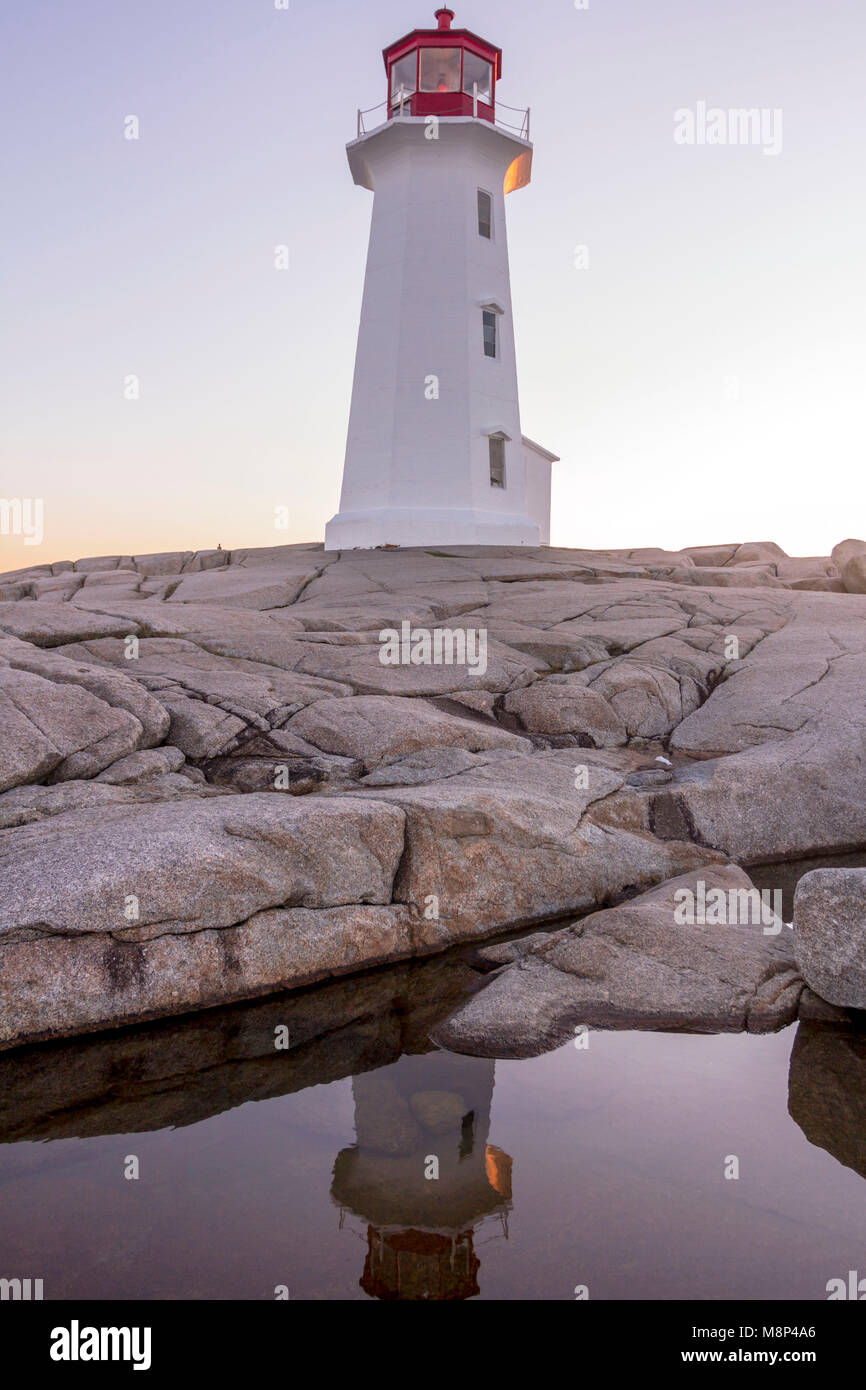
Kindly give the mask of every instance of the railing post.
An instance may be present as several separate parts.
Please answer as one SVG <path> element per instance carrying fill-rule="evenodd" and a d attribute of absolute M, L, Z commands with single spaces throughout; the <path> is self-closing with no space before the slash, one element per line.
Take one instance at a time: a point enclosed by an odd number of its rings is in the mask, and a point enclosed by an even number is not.
<path fill-rule="evenodd" d="M 476 80 L 473 85 L 473 117 L 477 119 L 478 113 L 478 84 Z"/>
<path fill-rule="evenodd" d="M 530 126 L 531 108 L 528 107 L 526 113 L 526 137 L 528 143 L 530 140 Z"/>
<path fill-rule="evenodd" d="M 357 115 L 357 135 L 360 139 L 362 132 L 362 113 L 359 107 Z"/>

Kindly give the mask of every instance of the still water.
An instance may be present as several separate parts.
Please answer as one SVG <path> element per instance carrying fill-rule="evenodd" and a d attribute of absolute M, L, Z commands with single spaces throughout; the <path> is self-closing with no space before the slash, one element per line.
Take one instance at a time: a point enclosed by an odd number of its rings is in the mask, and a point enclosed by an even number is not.
<path fill-rule="evenodd" d="M 305 992 L 136 1030 L 0 1055 L 0 1276 L 44 1279 L 45 1299 L 273 1299 L 280 1285 L 295 1299 L 573 1299 L 579 1285 L 594 1299 L 825 1299 L 827 1281 L 866 1266 L 866 1034 L 805 1024 L 768 1037 L 592 1032 L 586 1050 L 570 1044 L 535 1060 L 470 1059 L 431 1049 L 430 1026 L 480 981 L 464 952 L 421 964 L 385 970 Z M 275 1048 L 278 1029 L 288 1029 L 289 1050 Z M 733 1157 L 739 1162 L 739 1179 L 725 1178 Z M 138 1179 L 124 1177 L 138 1159 Z"/>

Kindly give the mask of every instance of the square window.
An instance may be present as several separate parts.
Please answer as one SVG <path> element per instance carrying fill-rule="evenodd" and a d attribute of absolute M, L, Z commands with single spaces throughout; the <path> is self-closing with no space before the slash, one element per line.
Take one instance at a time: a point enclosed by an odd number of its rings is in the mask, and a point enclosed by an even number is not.
<path fill-rule="evenodd" d="M 490 194 L 482 190 L 478 190 L 478 227 L 479 235 L 488 239 L 492 239 L 492 198 Z"/>
<path fill-rule="evenodd" d="M 483 310 L 483 336 L 485 356 L 496 359 L 497 355 L 497 315 L 494 311 Z"/>
<path fill-rule="evenodd" d="M 420 91 L 443 93 L 460 92 L 461 70 L 461 49 L 456 47 L 439 47 L 420 49 Z"/>

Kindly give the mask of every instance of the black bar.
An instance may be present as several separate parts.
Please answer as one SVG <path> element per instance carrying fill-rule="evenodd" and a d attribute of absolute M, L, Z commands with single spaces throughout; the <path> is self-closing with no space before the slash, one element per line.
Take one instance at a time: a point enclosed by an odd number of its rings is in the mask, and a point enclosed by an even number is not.
<path fill-rule="evenodd" d="M 324 1373 L 331 1381 L 342 1357 L 351 1371 L 370 1374 L 371 1365 L 402 1366 L 406 1375 L 425 1373 L 444 1353 L 451 1375 L 458 1374 L 439 1333 L 484 1331 L 485 1338 L 475 1351 L 489 1374 L 491 1363 L 521 1351 L 549 1374 L 552 1354 L 566 1374 L 581 1375 L 594 1363 L 610 1377 L 633 1370 L 649 1376 L 720 1369 L 732 1372 L 793 1366 L 825 1376 L 857 1364 L 864 1331 L 863 1315 L 830 1302 L 580 1302 L 566 1309 L 553 1303 L 524 1302 L 518 1315 L 508 1304 L 488 1304 L 476 1329 L 464 1313 L 454 1326 L 427 1310 L 410 1330 L 406 1311 L 398 1314 L 396 1323 L 368 1322 L 364 1304 L 289 1302 L 171 1302 L 5 1303 L 0 1306 L 0 1331 L 7 1363 L 18 1362 L 22 1372 L 57 1377 L 111 1375 L 217 1374 L 222 1378 L 280 1367 L 293 1379 Z M 55 1360 L 50 1351 L 102 1349 L 87 1330 L 94 1328 L 130 1329 L 129 1343 L 118 1339 L 118 1349 L 149 1363 L 134 1372 L 132 1360 Z M 547 1324 L 558 1341 L 534 1344 L 532 1337 Z M 433 1345 L 417 1342 L 418 1335 L 437 1337 Z M 400 1336 L 408 1331 L 414 1340 L 401 1348 Z M 143 1330 L 150 1329 L 149 1348 Z"/>

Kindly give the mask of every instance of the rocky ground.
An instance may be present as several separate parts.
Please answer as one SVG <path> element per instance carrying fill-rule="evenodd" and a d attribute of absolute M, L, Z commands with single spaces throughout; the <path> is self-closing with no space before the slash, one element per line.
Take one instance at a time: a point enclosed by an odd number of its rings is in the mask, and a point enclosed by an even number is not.
<path fill-rule="evenodd" d="M 328 553 L 315 546 L 80 560 L 0 575 L 0 1046 L 92 1031 L 265 994 L 443 950 L 448 945 L 526 927 L 528 940 L 485 962 L 493 977 L 437 1029 L 437 1038 L 460 1050 L 520 1055 L 551 1045 L 578 1022 L 620 1026 L 768 1029 L 866 1004 L 866 964 L 849 973 L 848 939 L 866 892 L 857 880 L 832 880 L 803 895 L 803 951 L 788 927 L 674 927 L 671 896 L 683 882 L 749 890 L 748 866 L 866 848 L 866 543 L 846 541 L 831 558 L 791 559 L 770 542 L 675 552 L 469 549 Z M 383 665 L 380 632 L 401 627 L 485 633 L 487 661 Z M 583 917 L 539 938 L 539 925 Z"/>

